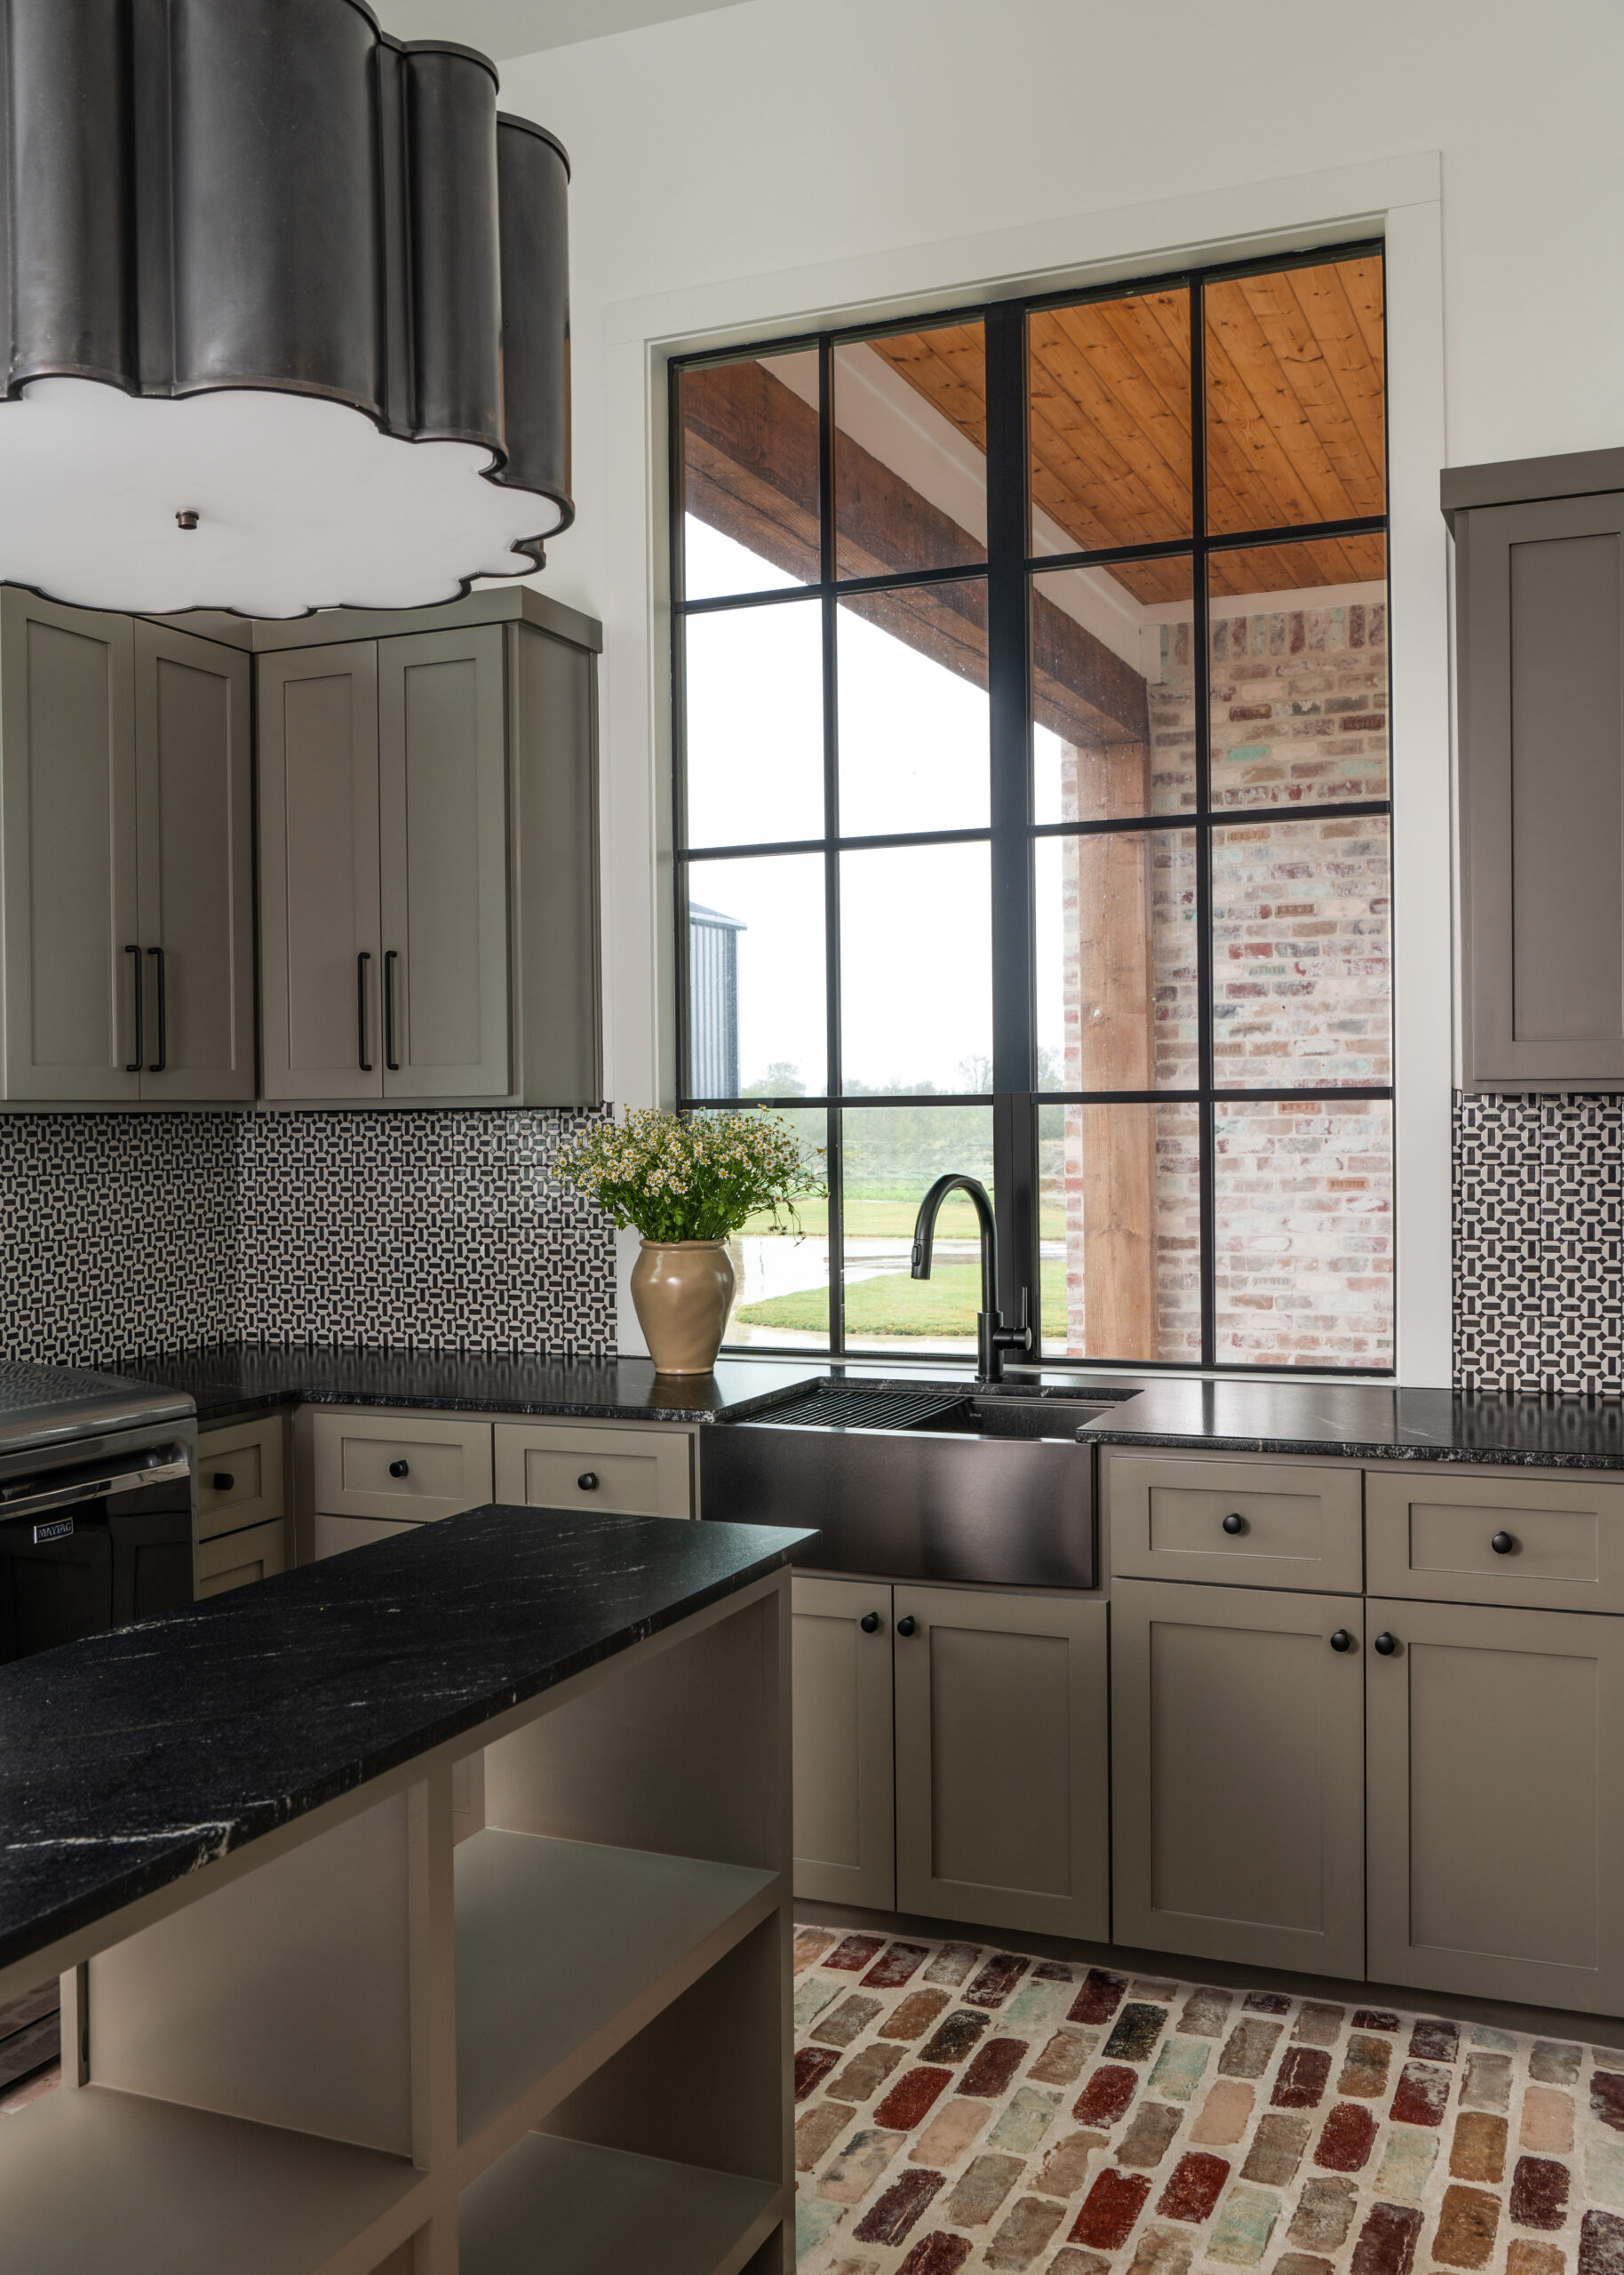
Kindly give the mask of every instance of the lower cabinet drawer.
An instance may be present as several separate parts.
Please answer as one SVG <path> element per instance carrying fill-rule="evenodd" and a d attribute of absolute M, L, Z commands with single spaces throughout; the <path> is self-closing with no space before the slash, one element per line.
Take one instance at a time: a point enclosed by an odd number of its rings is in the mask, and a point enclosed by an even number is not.
<path fill-rule="evenodd" d="M 314 1551 L 316 1561 L 401 1532 L 416 1529 L 416 1521 L 356 1518 L 332 1515 L 318 1511 L 314 1518 Z"/>
<path fill-rule="evenodd" d="M 611 1513 L 687 1518 L 692 1514 L 690 1438 L 687 1432 L 498 1424 L 494 1430 L 494 1497 L 499 1502 L 552 1508 L 591 1507 Z"/>
<path fill-rule="evenodd" d="M 197 1531 L 200 1541 L 283 1516 L 283 1417 L 280 1414 L 199 1433 L 196 1466 Z"/>
<path fill-rule="evenodd" d="M 482 1505 L 491 1500 L 491 1425 L 489 1422 L 329 1412 L 317 1413 L 313 1419 L 314 1507 L 331 1515 L 422 1521 Z"/>
<path fill-rule="evenodd" d="M 1111 1451 L 1107 1472 L 1112 1569 L 1135 1577 L 1358 1592 L 1363 1585 L 1362 1480 L 1359 1470 L 1278 1462 L 1197 1458 L 1180 1455 L 1130 1455 Z"/>
<path fill-rule="evenodd" d="M 1369 1587 L 1373 1593 L 1434 1600 L 1610 1613 L 1624 1612 L 1624 1482 L 1588 1474 L 1572 1479 L 1520 1479 L 1515 1472 L 1462 1475 L 1428 1463 L 1402 1473 L 1371 1472 L 1366 1478 Z"/>
<path fill-rule="evenodd" d="M 279 1518 L 202 1542 L 198 1550 L 196 1593 L 199 1600 L 274 1576 L 288 1569 L 286 1521 Z"/>

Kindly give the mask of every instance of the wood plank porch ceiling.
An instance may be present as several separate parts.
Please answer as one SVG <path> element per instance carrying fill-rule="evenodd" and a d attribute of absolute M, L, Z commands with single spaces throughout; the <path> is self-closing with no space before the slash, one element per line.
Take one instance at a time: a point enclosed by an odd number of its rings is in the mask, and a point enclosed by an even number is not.
<path fill-rule="evenodd" d="M 1385 505 L 1384 347 L 1381 261 L 1369 256 L 1211 283 L 1206 294 L 1207 517 L 1211 534 L 1380 515 Z M 1033 502 L 1063 533 L 1056 544 L 1091 549 L 1177 539 L 1191 531 L 1190 292 L 1180 287 L 1035 313 L 1029 322 Z M 894 336 L 870 342 L 876 354 L 985 453 L 985 401 L 981 327 L 973 324 Z M 1380 539 L 1322 539 L 1212 562 L 1213 595 L 1369 579 L 1383 574 Z M 1190 563 L 1173 560 L 1114 565 L 1109 572 L 1144 603 L 1189 598 Z"/>

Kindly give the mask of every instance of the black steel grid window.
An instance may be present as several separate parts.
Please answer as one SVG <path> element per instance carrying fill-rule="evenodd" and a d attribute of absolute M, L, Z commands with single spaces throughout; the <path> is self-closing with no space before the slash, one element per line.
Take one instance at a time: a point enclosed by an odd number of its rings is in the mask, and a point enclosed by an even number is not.
<path fill-rule="evenodd" d="M 1393 1278 L 1384 347 L 1380 246 L 1360 244 L 681 360 L 672 367 L 673 667 L 681 1105 L 695 1110 L 763 1098 L 826 1151 L 831 1194 L 797 1252 L 753 1240 L 728 1341 L 759 1349 L 959 1352 L 973 1347 L 973 1251 L 949 1214 L 935 1287 L 908 1281 L 906 1229 L 924 1185 L 944 1167 L 980 1174 L 995 1193 L 1005 1313 L 1029 1300 L 1047 1362 L 1391 1371 Z"/>

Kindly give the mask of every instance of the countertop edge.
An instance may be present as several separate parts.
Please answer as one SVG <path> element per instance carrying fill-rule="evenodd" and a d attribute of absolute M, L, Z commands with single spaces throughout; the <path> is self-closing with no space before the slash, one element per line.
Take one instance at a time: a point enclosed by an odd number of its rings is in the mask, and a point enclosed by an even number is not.
<path fill-rule="evenodd" d="M 1085 1427 L 1077 1433 L 1080 1441 L 1108 1447 L 1151 1449 L 1159 1450 L 1289 1456 L 1376 1462 L 1433 1462 L 1462 1465 L 1570 1468 L 1586 1471 L 1624 1470 L 1624 1454 L 1495 1447 L 1467 1447 L 1415 1443 L 1289 1438 L 1275 1436 L 1210 1435 L 1191 1432 L 1110 1432 Z"/>

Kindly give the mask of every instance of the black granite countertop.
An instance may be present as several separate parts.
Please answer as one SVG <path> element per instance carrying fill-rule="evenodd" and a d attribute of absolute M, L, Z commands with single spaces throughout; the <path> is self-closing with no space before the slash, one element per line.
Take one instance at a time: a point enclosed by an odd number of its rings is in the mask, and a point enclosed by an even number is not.
<path fill-rule="evenodd" d="M 896 1368 L 894 1356 L 845 1362 L 744 1356 L 723 1358 L 710 1377 L 659 1377 L 648 1359 L 436 1353 L 353 1345 L 229 1343 L 123 1362 L 119 1373 L 190 1394 L 201 1421 L 296 1402 L 707 1424 L 739 1421 L 831 1377 L 974 1387 L 965 1361 Z M 1098 1393 L 1121 1401 L 1111 1417 L 1079 1432 L 1104 1444 L 1489 1464 L 1624 1469 L 1624 1401 L 1363 1384 L 1328 1385 L 1052 1372 L 1008 1377 L 1007 1391 Z"/>
<path fill-rule="evenodd" d="M 1104 1445 L 1349 1457 L 1377 1461 L 1402 1460 L 1624 1470 L 1624 1401 L 1370 1385 L 1252 1383 L 1168 1378 L 1144 1388 L 1105 1420 L 1079 1433 Z"/>
<path fill-rule="evenodd" d="M 152 1621 L 48 1651 L 0 1670 L 0 1968 L 10 1965 L 630 1646 L 780 1568 L 813 1535 L 763 1527 L 548 1512 L 491 1505 L 422 1527 Z"/>
<path fill-rule="evenodd" d="M 154 1354 L 120 1363 L 120 1374 L 185 1392 L 195 1400 L 200 1421 L 296 1402 L 696 1423 L 740 1414 L 829 1373 L 826 1362 L 722 1360 L 710 1377 L 661 1377 L 648 1359 L 446 1353 L 340 1345 L 270 1345 L 221 1343 L 186 1352 Z"/>

